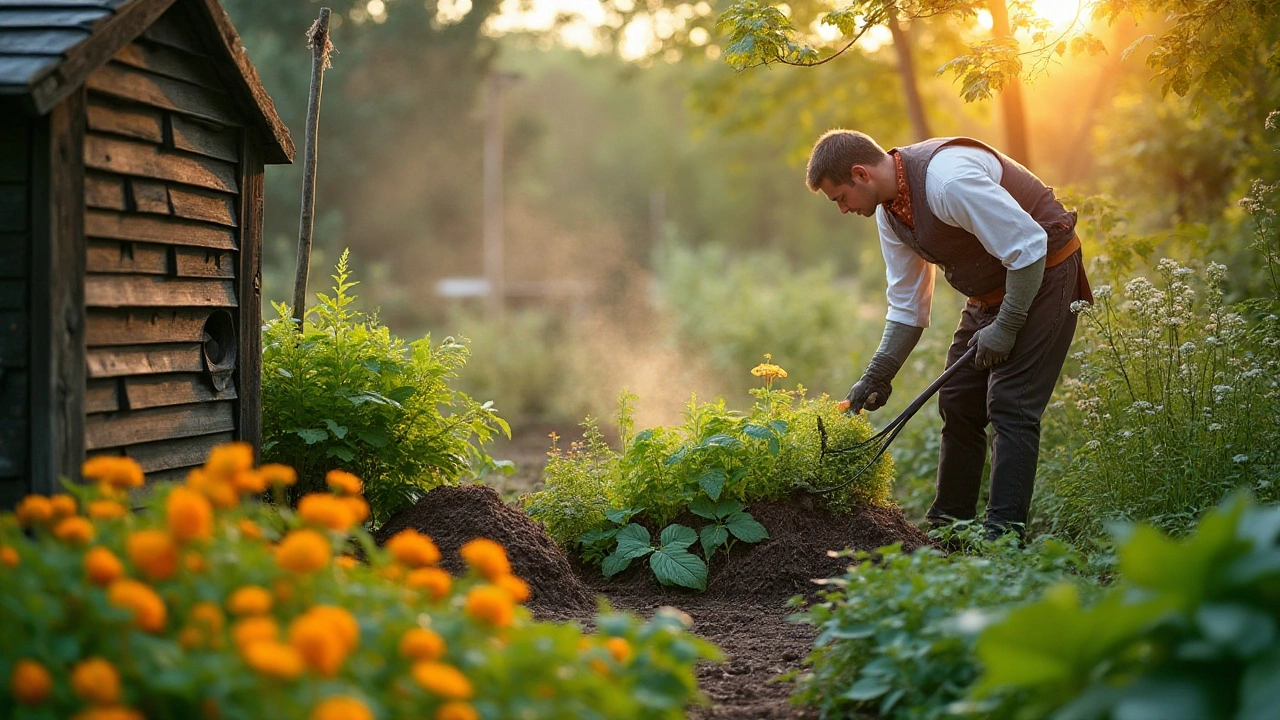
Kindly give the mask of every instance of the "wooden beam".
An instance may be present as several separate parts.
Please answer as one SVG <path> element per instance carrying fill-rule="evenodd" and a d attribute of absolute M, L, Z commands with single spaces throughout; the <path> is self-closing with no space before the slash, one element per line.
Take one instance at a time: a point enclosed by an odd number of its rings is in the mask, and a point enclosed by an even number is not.
<path fill-rule="evenodd" d="M 253 445 L 256 454 L 260 454 L 261 436 L 262 341 L 261 256 L 264 198 L 264 166 L 261 151 L 255 141 L 246 139 L 242 144 L 243 155 L 240 165 L 244 173 L 242 177 L 241 214 L 242 220 L 240 241 L 238 290 L 239 300 L 237 330 L 239 341 L 237 380 L 239 391 L 237 438 Z"/>
<path fill-rule="evenodd" d="M 159 480 L 160 476 L 153 474 L 180 468 L 184 470 L 192 466 L 203 464 L 213 447 L 229 442 L 234 439 L 232 433 L 224 432 L 129 446 L 123 449 L 124 454 L 132 458 L 141 465 L 149 481 Z M 102 454 L 118 454 L 119 449 L 112 449 Z"/>
<path fill-rule="evenodd" d="M 111 61 L 89 76 L 85 86 L 91 90 L 127 100 L 144 103 L 167 111 L 181 113 L 227 125 L 241 125 L 242 121 L 233 110 L 233 102 L 227 94 L 182 81 L 158 75 Z"/>
<path fill-rule="evenodd" d="M 85 162 L 89 168 L 128 175 L 167 180 L 230 193 L 238 192 L 236 166 L 219 160 L 165 149 L 153 144 L 93 134 L 86 139 Z"/>
<path fill-rule="evenodd" d="M 206 59 L 187 53 L 175 51 L 162 45 L 144 41 L 131 42 L 113 56 L 114 61 L 156 74 L 198 85 L 211 89 L 223 91 L 222 84 L 210 62 Z"/>
<path fill-rule="evenodd" d="M 136 345 L 173 342 L 184 343 L 198 343 L 202 341 L 203 328 L 213 309 L 180 308 L 161 308 L 153 310 L 111 310 L 91 308 L 88 311 L 86 336 L 89 347 L 106 346 Z"/>
<path fill-rule="evenodd" d="M 105 378 L 178 372 L 200 373 L 204 369 L 202 347 L 199 343 L 183 343 L 107 348 L 92 348 L 88 350 L 86 361 L 90 378 Z"/>
<path fill-rule="evenodd" d="M 124 382 L 127 407 L 132 410 L 194 403 L 237 399 L 237 394 L 232 386 L 221 392 L 215 390 L 205 373 L 187 373 L 132 377 L 126 378 Z"/>
<path fill-rule="evenodd" d="M 135 103 L 126 103 L 92 92 L 89 96 L 88 127 L 93 132 L 114 134 L 147 141 L 158 145 L 164 142 L 164 113 L 158 109 Z"/>
<path fill-rule="evenodd" d="M 28 236 L 24 233 L 12 233 L 0 232 L 0 278 L 26 278 L 27 270 Z"/>
<path fill-rule="evenodd" d="M 239 162 L 239 132 L 232 128 L 218 126 L 195 119 L 187 118 L 172 112 L 167 118 L 170 125 L 170 137 L 174 148 L 208 156 L 230 162 Z"/>
<path fill-rule="evenodd" d="M 223 250 L 237 249 L 236 234 L 232 228 L 179 218 L 156 217 L 133 213 L 123 213 L 92 209 L 85 212 L 86 233 L 91 237 L 209 248 Z"/>
<path fill-rule="evenodd" d="M 131 445 L 147 442 L 233 431 L 235 423 L 233 403 L 229 402 L 201 403 L 113 414 L 96 414 L 88 417 L 85 422 L 85 440 L 87 449 L 92 450 Z"/>
<path fill-rule="evenodd" d="M 119 308 L 124 307 L 153 307 L 160 308 L 183 307 L 237 307 L 235 282 L 231 280 L 215 279 L 194 279 L 124 275 L 93 275 L 86 276 L 84 284 L 84 300 L 87 307 Z"/>

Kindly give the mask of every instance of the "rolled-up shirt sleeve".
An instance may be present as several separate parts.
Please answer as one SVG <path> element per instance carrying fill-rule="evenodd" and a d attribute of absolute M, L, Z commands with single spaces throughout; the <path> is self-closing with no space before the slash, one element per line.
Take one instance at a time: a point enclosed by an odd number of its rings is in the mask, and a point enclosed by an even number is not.
<path fill-rule="evenodd" d="M 926 192 L 931 211 L 943 222 L 964 229 L 975 235 L 985 250 L 1000 261 L 1008 270 L 1017 270 L 1034 263 L 1047 255 L 1047 233 L 1000 184 L 1002 170 L 998 159 L 985 150 L 968 147 L 948 147 L 936 154 L 927 171 Z"/>
<path fill-rule="evenodd" d="M 916 327 L 925 328 L 929 326 L 934 283 L 934 267 L 900 241 L 886 215 L 886 211 L 881 205 L 876 211 L 882 253 L 886 267 L 888 312 L 886 319 L 892 321 Z"/>

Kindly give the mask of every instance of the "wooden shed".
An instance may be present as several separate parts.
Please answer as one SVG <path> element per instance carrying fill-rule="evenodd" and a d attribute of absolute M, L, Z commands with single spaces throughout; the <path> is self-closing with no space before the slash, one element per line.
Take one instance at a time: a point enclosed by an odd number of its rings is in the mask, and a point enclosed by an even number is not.
<path fill-rule="evenodd" d="M 76 478 L 85 456 L 122 453 L 137 458 L 151 478 L 180 477 L 216 444 L 237 438 L 258 444 L 260 438 L 261 306 L 260 256 L 264 164 L 292 162 L 293 144 L 247 57 L 238 36 L 218 0 L 0 0 L 0 506 L 12 505 L 22 494 L 56 491 L 59 476 Z"/>

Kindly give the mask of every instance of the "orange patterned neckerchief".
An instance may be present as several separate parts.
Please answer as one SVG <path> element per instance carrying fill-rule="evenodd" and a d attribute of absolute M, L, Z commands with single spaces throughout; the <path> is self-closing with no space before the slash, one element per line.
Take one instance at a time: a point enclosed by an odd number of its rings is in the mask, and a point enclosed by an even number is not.
<path fill-rule="evenodd" d="M 893 158 L 895 166 L 898 195 L 892 200 L 884 203 L 885 209 L 894 215 L 911 229 L 914 230 L 914 220 L 911 202 L 911 193 L 904 165 L 897 151 L 893 150 L 889 154 Z"/>

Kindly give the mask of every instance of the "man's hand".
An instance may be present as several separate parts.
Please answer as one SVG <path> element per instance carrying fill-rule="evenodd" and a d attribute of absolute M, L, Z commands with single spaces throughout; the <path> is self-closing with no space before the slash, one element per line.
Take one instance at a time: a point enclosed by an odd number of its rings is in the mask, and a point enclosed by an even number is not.
<path fill-rule="evenodd" d="M 864 409 L 871 411 L 878 410 L 886 404 L 892 390 L 890 382 L 864 375 L 864 377 L 854 384 L 844 400 L 848 403 L 847 413 L 856 413 Z"/>
<path fill-rule="evenodd" d="M 978 330 L 969 341 L 968 346 L 977 346 L 977 352 L 974 359 L 975 365 L 980 369 L 987 369 L 1008 359 L 1016 339 L 1016 334 L 1002 327 L 1000 323 L 994 322 L 989 325 Z"/>

